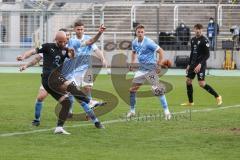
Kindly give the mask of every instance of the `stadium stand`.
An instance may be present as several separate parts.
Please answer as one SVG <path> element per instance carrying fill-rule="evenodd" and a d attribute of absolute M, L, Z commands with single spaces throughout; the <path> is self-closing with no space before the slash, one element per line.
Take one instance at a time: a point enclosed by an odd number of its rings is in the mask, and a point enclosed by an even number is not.
<path fill-rule="evenodd" d="M 107 31 L 98 43 L 103 50 L 105 44 L 110 42 L 114 44 L 118 44 L 125 40 L 126 41 L 131 41 L 134 37 L 134 23 L 140 23 L 146 26 L 146 30 L 149 36 L 157 42 L 159 39 L 159 33 L 165 32 L 174 39 L 174 33 L 177 27 L 183 22 L 191 29 L 191 34 L 193 34 L 192 28 L 195 23 L 203 23 L 205 34 L 209 18 L 212 17 L 217 21 L 220 27 L 220 33 L 217 38 L 217 49 L 221 50 L 223 40 L 231 39 L 232 37 L 230 30 L 231 26 L 236 25 L 240 25 L 239 21 L 240 17 L 239 10 L 240 8 L 238 0 L 159 0 L 143 0 L 139 1 L 129 0 L 107 1 L 108 0 L 98 1 L 91 1 L 91 4 L 89 0 L 81 1 L 86 3 L 77 3 L 80 1 L 74 0 L 60 0 L 56 2 L 54 1 L 43 0 L 39 1 L 25 0 L 24 1 L 12 3 L 0 3 L 0 22 L 7 27 L 5 41 L 0 44 L 0 50 L 3 54 L 7 49 L 14 50 L 13 47 L 22 49 L 38 45 L 41 43 L 52 41 L 55 33 L 60 28 L 67 28 L 72 31 L 73 27 L 73 22 L 80 18 L 86 26 L 88 34 L 93 35 L 97 30 L 99 24 L 103 23 L 108 27 Z M 10 30 L 14 21 L 16 26 L 14 31 Z M 178 48 L 171 47 L 166 49 L 177 51 Z M 172 46 L 176 46 L 174 42 Z M 13 9 L 15 14 L 13 15 Z"/>

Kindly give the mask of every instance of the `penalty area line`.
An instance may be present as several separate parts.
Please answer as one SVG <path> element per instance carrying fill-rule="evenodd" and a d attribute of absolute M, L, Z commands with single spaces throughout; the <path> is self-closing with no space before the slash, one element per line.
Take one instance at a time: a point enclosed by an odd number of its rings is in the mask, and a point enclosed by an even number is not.
<path fill-rule="evenodd" d="M 18 132 L 6 133 L 0 134 L 0 137 L 9 137 L 13 136 L 22 135 L 38 133 L 52 131 L 56 128 L 54 127 L 55 128 L 41 129 L 29 131 Z M 211 108 L 191 110 L 192 113 L 203 112 L 209 112 L 218 110 L 222 110 L 232 108 L 236 108 L 240 107 L 240 104 L 237 105 L 227 106 L 215 108 Z M 104 124 L 111 124 L 115 123 L 126 122 L 126 119 L 114 119 L 116 120 L 112 120 L 101 122 Z M 65 126 L 64 128 L 74 128 L 88 126 L 94 125 L 92 123 L 88 123 L 86 124 L 81 124 L 69 126 Z M 172 113 L 175 115 L 185 113 L 189 110 L 183 110 L 185 111 L 176 112 Z"/>

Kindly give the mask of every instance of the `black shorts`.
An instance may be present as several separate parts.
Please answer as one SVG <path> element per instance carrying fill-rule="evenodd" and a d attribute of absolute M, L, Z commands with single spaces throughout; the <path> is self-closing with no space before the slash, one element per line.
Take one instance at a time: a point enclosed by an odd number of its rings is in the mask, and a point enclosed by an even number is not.
<path fill-rule="evenodd" d="M 42 84 L 45 89 L 52 97 L 58 101 L 63 95 L 67 94 L 67 92 L 62 89 L 61 86 L 67 81 L 60 72 L 59 70 L 56 70 L 54 71 L 50 74 L 44 74 L 40 75 L 42 76 Z"/>
<path fill-rule="evenodd" d="M 190 68 L 186 77 L 191 78 L 189 79 L 194 79 L 196 75 L 197 74 L 198 80 L 198 81 L 202 81 L 206 79 L 205 78 L 206 65 L 202 65 L 202 66 L 199 72 L 197 73 L 194 72 L 194 71 L 195 70 Z"/>

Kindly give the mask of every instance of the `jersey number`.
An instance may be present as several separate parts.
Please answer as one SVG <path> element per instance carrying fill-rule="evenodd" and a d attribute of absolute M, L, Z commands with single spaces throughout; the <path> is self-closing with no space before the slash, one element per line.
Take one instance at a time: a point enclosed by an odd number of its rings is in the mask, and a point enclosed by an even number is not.
<path fill-rule="evenodd" d="M 54 64 L 56 64 L 56 66 L 60 67 L 58 66 L 60 66 L 60 62 L 61 58 L 60 56 L 56 56 L 55 59 Z"/>

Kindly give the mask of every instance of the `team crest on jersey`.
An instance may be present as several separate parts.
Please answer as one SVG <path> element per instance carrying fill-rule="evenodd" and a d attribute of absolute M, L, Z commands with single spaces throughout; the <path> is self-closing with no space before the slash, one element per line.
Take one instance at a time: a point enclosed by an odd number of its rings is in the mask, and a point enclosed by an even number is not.
<path fill-rule="evenodd" d="M 62 55 L 66 56 L 64 55 L 66 55 L 66 50 L 62 50 Z"/>

